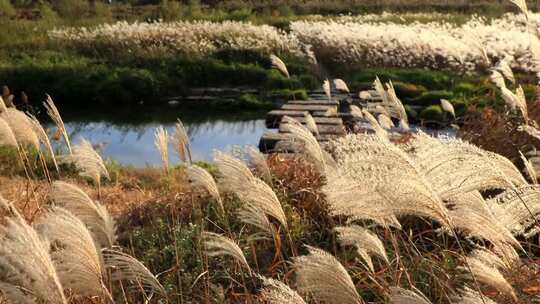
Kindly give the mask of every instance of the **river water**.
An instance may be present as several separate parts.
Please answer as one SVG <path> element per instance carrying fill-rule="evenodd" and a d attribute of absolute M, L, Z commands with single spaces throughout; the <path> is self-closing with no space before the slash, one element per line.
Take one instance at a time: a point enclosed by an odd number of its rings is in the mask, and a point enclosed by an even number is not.
<path fill-rule="evenodd" d="M 228 150 L 233 146 L 258 145 L 259 139 L 265 131 L 264 112 L 246 113 L 238 114 L 238 111 L 223 111 L 216 113 L 205 113 L 190 111 L 169 107 L 163 109 L 137 108 L 116 110 L 111 112 L 91 110 L 85 111 L 64 112 L 63 115 L 66 127 L 73 143 L 78 143 L 83 137 L 93 143 L 100 151 L 104 159 L 112 159 L 124 165 L 131 165 L 137 167 L 155 166 L 161 163 L 160 156 L 154 144 L 154 130 L 161 125 L 172 135 L 177 117 L 182 120 L 186 129 L 192 145 L 192 155 L 195 160 L 211 160 L 213 150 Z M 171 164 L 179 161 L 172 145 L 169 150 Z M 63 145 L 56 143 L 57 149 L 61 149 Z M 47 126 L 54 130 L 53 125 L 49 124 Z"/>

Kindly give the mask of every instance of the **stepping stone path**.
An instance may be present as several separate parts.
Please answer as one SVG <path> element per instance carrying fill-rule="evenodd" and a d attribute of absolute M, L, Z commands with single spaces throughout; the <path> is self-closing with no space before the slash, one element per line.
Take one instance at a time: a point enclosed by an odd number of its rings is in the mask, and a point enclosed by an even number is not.
<path fill-rule="evenodd" d="M 365 91 L 358 95 L 348 94 L 336 94 L 329 100 L 327 96 L 322 92 L 311 92 L 309 100 L 295 100 L 289 101 L 280 108 L 269 112 L 266 117 L 266 127 L 273 130 L 265 132 L 261 138 L 259 144 L 259 148 L 263 153 L 280 152 L 289 152 L 289 150 L 294 150 L 293 144 L 286 140 L 288 133 L 287 122 L 283 122 L 283 117 L 288 116 L 297 120 L 305 126 L 305 113 L 309 113 L 314 119 L 318 129 L 319 135 L 314 134 L 318 141 L 323 145 L 333 138 L 345 136 L 350 128 L 358 119 L 351 114 L 350 105 L 356 105 L 369 111 L 374 110 L 376 105 L 383 101 L 376 91 Z M 359 95 L 363 96 L 362 100 Z"/>

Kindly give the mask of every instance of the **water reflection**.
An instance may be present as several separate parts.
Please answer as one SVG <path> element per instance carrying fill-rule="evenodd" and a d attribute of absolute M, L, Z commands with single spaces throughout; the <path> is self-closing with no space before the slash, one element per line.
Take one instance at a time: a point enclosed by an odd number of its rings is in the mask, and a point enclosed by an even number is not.
<path fill-rule="evenodd" d="M 162 124 L 172 135 L 177 116 L 182 119 L 192 144 L 193 156 L 195 160 L 209 160 L 214 150 L 224 150 L 233 145 L 257 145 L 260 138 L 265 130 L 264 113 L 235 114 L 225 113 L 216 113 L 204 115 L 175 109 L 167 109 L 169 113 L 158 112 L 153 109 L 132 109 L 127 116 L 123 113 L 98 113 L 94 111 L 90 113 L 68 112 L 64 114 L 64 119 L 72 141 L 76 144 L 83 137 L 100 147 L 104 158 L 110 158 L 126 165 L 131 165 L 139 167 L 160 165 L 160 158 L 154 144 L 154 130 Z M 173 153 L 171 145 L 170 161 L 178 162 L 177 156 Z"/>

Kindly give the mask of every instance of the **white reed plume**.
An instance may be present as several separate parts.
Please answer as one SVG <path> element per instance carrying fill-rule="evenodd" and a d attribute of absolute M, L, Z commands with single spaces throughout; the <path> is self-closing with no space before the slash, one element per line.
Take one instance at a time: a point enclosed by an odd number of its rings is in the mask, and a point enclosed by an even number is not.
<path fill-rule="evenodd" d="M 522 125 L 518 126 L 517 130 L 521 132 L 525 132 L 526 133 L 532 137 L 538 139 L 536 140 L 540 140 L 540 130 L 532 126 L 528 125 L 524 124 L 526 125 Z"/>
<path fill-rule="evenodd" d="M 290 76 L 285 63 L 278 57 L 275 55 L 273 54 L 269 56 L 271 61 L 272 67 L 276 69 L 285 76 L 285 77 L 290 78 Z"/>
<path fill-rule="evenodd" d="M 453 296 L 451 299 L 451 303 L 458 304 L 478 304 L 482 303 L 489 304 L 497 304 L 496 302 L 478 292 L 477 290 L 469 288 L 470 287 L 465 286 L 464 289 L 459 292 L 459 295 Z"/>
<path fill-rule="evenodd" d="M 116 281 L 129 282 L 129 290 L 134 291 L 140 291 L 146 294 L 151 294 L 156 293 L 166 298 L 167 294 L 164 288 L 158 280 L 146 266 L 134 257 L 120 251 L 109 249 L 105 249 L 103 252 L 103 256 L 106 268 L 111 269 L 111 280 Z"/>
<path fill-rule="evenodd" d="M 393 85 L 392 81 L 389 81 L 386 85 L 387 88 L 386 93 L 388 99 L 389 105 L 388 105 L 391 116 L 399 119 L 408 122 L 408 119 L 405 108 L 403 104 L 399 98 L 398 98 Z"/>
<path fill-rule="evenodd" d="M 419 133 L 408 145 L 409 156 L 419 169 L 420 173 L 429 181 L 433 188 L 443 200 L 458 194 L 476 190 L 501 189 L 507 189 L 527 183 L 521 173 L 511 161 L 497 154 L 483 150 L 473 145 L 458 139 L 446 138 L 434 138 L 424 133 Z"/>
<path fill-rule="evenodd" d="M 362 110 L 359 107 L 355 105 L 351 105 L 350 108 L 350 113 L 355 117 L 360 118 L 364 117 L 363 116 Z"/>
<path fill-rule="evenodd" d="M 346 83 L 346 82 L 341 79 L 334 79 L 333 82 L 335 87 L 338 91 L 347 92 L 345 93 L 350 93 L 350 91 Z"/>
<path fill-rule="evenodd" d="M 185 128 L 181 120 L 179 118 L 175 126 L 175 130 L 172 137 L 172 141 L 181 161 L 185 162 L 190 164 L 192 162 L 191 149 L 189 137 Z"/>
<path fill-rule="evenodd" d="M 371 256 L 371 254 L 375 255 L 383 259 L 389 265 L 389 261 L 384 246 L 382 242 L 377 235 L 366 229 L 360 226 L 354 225 L 346 227 L 336 227 L 335 230 L 338 234 L 339 242 L 343 245 L 356 247 L 358 253 L 366 263 L 368 268 L 371 272 L 375 272 Z"/>
<path fill-rule="evenodd" d="M 431 304 L 432 302 L 421 292 L 417 289 L 413 287 L 413 290 L 408 290 L 400 287 L 394 286 L 396 287 L 390 287 L 390 292 L 389 297 L 390 303 L 395 304 Z"/>
<path fill-rule="evenodd" d="M 103 268 L 103 262 L 100 250 L 94 241 L 90 232 L 82 221 L 73 214 L 63 208 L 55 207 L 48 211 L 45 216 L 39 219 L 35 226 L 37 231 L 45 238 L 47 238 L 51 245 L 51 257 L 56 268 L 57 273 L 64 288 L 70 288 L 75 294 L 83 296 L 102 296 L 107 294 L 103 280 L 104 269 Z"/>
<path fill-rule="evenodd" d="M 503 89 L 501 88 L 506 88 L 506 84 L 503 75 L 497 71 L 493 70 L 490 75 L 490 79 L 498 88 Z"/>
<path fill-rule="evenodd" d="M 49 244 L 47 240 L 41 238 L 35 230 L 15 211 L 15 216 L 5 219 L 5 225 L 0 226 L 0 264 L 0 282 L 23 290 L 39 300 L 48 303 L 67 303 L 59 277 L 49 253 Z M 8 290 L 8 294 L 15 292 L 13 291 Z M 4 208 L 8 205 L 4 203 Z"/>
<path fill-rule="evenodd" d="M 495 218 L 500 222 L 515 235 L 524 235 L 529 238 L 539 232 L 538 227 L 535 227 L 540 210 L 540 185 L 524 185 L 515 190 L 508 190 L 491 199 L 486 200 L 491 209 Z"/>
<path fill-rule="evenodd" d="M 478 258 L 473 256 L 465 257 L 465 263 L 467 263 L 469 267 L 461 267 L 463 270 L 470 271 L 470 273 L 477 281 L 495 288 L 500 292 L 510 296 L 517 302 L 517 298 L 513 288 L 512 287 L 503 276 L 498 269 L 485 263 L 484 261 Z"/>
<path fill-rule="evenodd" d="M 169 155 L 168 148 L 169 138 L 167 130 L 164 129 L 163 126 L 157 127 L 154 133 L 154 143 L 160 154 L 164 170 L 167 172 L 169 171 Z"/>
<path fill-rule="evenodd" d="M 219 183 L 226 189 L 232 191 L 236 191 L 240 190 L 249 189 L 250 185 L 256 178 L 251 171 L 243 161 L 229 154 L 218 151 L 214 152 L 214 161 L 220 173 Z"/>
<path fill-rule="evenodd" d="M 400 120 L 399 123 L 399 127 L 404 130 L 407 131 L 411 130 L 410 129 L 409 123 L 405 120 Z"/>
<path fill-rule="evenodd" d="M 202 232 L 202 237 L 207 255 L 212 257 L 221 256 L 230 256 L 235 260 L 241 265 L 246 268 L 250 271 L 251 269 L 244 255 L 242 250 L 236 242 L 222 235 L 210 232 Z"/>
<path fill-rule="evenodd" d="M 350 276 L 344 266 L 332 255 L 320 249 L 309 246 L 306 246 L 310 254 L 294 258 L 294 266 L 296 270 L 298 287 L 302 291 L 313 295 L 318 301 L 328 303 L 355 304 L 359 304 L 363 302 Z"/>
<path fill-rule="evenodd" d="M 381 126 L 377 120 L 371 113 L 366 110 L 362 110 L 362 111 L 364 115 L 363 116 L 369 123 L 373 129 L 377 137 L 381 139 L 387 140 L 388 138 L 388 132 Z"/>
<path fill-rule="evenodd" d="M 525 157 L 521 151 L 519 151 L 520 157 L 524 164 L 525 170 L 527 173 L 527 174 L 531 180 L 534 184 L 538 184 L 538 176 L 536 171 L 531 161 Z"/>
<path fill-rule="evenodd" d="M 281 281 L 261 276 L 259 277 L 262 281 L 263 288 L 260 295 L 261 300 L 265 303 L 272 304 L 307 304 L 303 299 L 297 292 Z"/>
<path fill-rule="evenodd" d="M 331 91 L 331 85 L 328 79 L 326 79 L 325 81 L 324 79 L 323 85 L 322 87 L 324 92 L 328 98 L 328 100 L 331 100 L 332 96 Z"/>
<path fill-rule="evenodd" d="M 72 154 L 72 150 L 71 145 L 67 131 L 67 130 L 64 123 L 59 111 L 58 110 L 54 102 L 50 96 L 46 94 L 46 101 L 44 102 L 44 106 L 46 109 L 48 116 L 53 120 L 56 125 L 58 129 L 62 134 L 66 144 L 68 148 L 69 153 Z"/>
<path fill-rule="evenodd" d="M 41 143 L 44 145 L 48 152 L 50 156 L 57 171 L 59 173 L 59 169 L 55 154 L 54 155 L 54 150 L 52 146 L 48 136 L 46 132 L 36 117 L 31 114 L 27 114 L 31 123 L 32 123 L 33 128 Z"/>
<path fill-rule="evenodd" d="M 34 130 L 33 126 L 28 117 L 24 113 L 13 108 L 8 108 L 0 114 L 0 117 L 4 119 L 11 129 L 19 145 L 28 145 L 32 147 L 37 150 L 39 150 L 39 140 L 38 136 Z"/>
<path fill-rule="evenodd" d="M 247 154 L 249 155 L 250 161 L 255 168 L 261 178 L 268 183 L 272 183 L 272 174 L 265 155 L 257 148 L 252 146 L 247 146 Z"/>
<path fill-rule="evenodd" d="M 391 119 L 386 115 L 384 114 L 380 114 L 377 116 L 377 120 L 380 126 L 385 129 L 390 129 L 395 127 L 395 125 Z"/>
<path fill-rule="evenodd" d="M 92 233 L 97 243 L 104 248 L 110 248 L 116 243 L 116 227 L 115 222 L 105 206 L 91 199 L 85 192 L 75 185 L 60 181 L 55 181 L 52 185 L 50 197 L 54 204 L 67 210 L 78 217 L 89 229 Z"/>
<path fill-rule="evenodd" d="M 221 174 L 220 183 L 227 189 L 233 192 L 243 201 L 252 205 L 266 214 L 271 216 L 278 220 L 287 229 L 287 220 L 279 200 L 271 187 L 260 179 L 253 176 L 251 172 L 244 162 L 227 154 L 216 152 L 214 160 Z"/>
<path fill-rule="evenodd" d="M 446 112 L 450 113 L 455 118 L 456 116 L 455 111 L 453 106 L 449 101 L 445 99 L 441 99 L 440 102 L 441 108 Z"/>
<path fill-rule="evenodd" d="M 510 57 L 506 57 L 497 64 L 493 69 L 499 72 L 508 80 L 512 83 L 514 84 L 515 82 L 515 78 L 512 70 L 508 62 L 512 59 Z"/>
<path fill-rule="evenodd" d="M 472 257 L 481 261 L 488 266 L 500 269 L 505 269 L 509 270 L 510 264 L 511 263 L 506 263 L 500 256 L 493 252 L 487 249 L 483 248 L 481 249 L 476 249 L 472 251 L 469 255 Z"/>
<path fill-rule="evenodd" d="M 529 12 L 527 6 L 526 0 L 510 0 L 510 2 L 517 6 L 520 10 L 525 16 L 528 20 L 529 18 Z"/>
<path fill-rule="evenodd" d="M 204 169 L 196 165 L 190 165 L 186 170 L 187 177 L 192 186 L 197 187 L 203 188 L 218 204 L 221 210 L 224 211 L 222 200 L 217 186 L 215 181 L 211 174 Z"/>
<path fill-rule="evenodd" d="M 464 231 L 467 235 L 476 237 L 487 240 L 494 244 L 508 243 L 520 249 L 520 244 L 514 237 L 510 231 L 493 215 L 487 204 L 478 191 L 471 192 L 457 195 L 448 199 L 449 204 L 453 206 L 449 211 L 454 227 Z"/>
<path fill-rule="evenodd" d="M 1 95 L 0 98 L 0 114 L 6 110 L 7 108 L 7 107 Z"/>
<path fill-rule="evenodd" d="M 374 135 L 351 135 L 337 139 L 329 144 L 337 163 L 339 174 L 344 178 L 344 182 L 336 185 L 331 180 L 323 189 L 333 214 L 339 215 L 360 216 L 366 211 L 370 211 L 370 218 L 387 218 L 391 216 L 411 215 L 424 216 L 434 219 L 447 226 L 451 226 L 447 211 L 442 201 L 431 185 L 419 171 L 408 155 L 395 145 Z"/>
<path fill-rule="evenodd" d="M 71 155 L 67 155 L 59 157 L 59 161 L 65 163 L 72 163 L 80 171 L 79 175 L 90 178 L 100 187 L 102 178 L 110 179 L 109 173 L 101 156 L 94 149 L 91 143 L 82 137 L 80 143 L 73 147 Z"/>
<path fill-rule="evenodd" d="M 527 103 L 525 98 L 524 91 L 520 85 L 516 90 L 515 94 L 511 91 L 505 87 L 501 88 L 501 93 L 503 99 L 510 108 L 514 111 L 519 110 L 526 123 L 528 119 L 528 114 Z"/>
<path fill-rule="evenodd" d="M 282 118 L 285 123 L 286 129 L 289 133 L 288 135 L 291 140 L 302 144 L 302 150 L 303 154 L 307 156 L 313 163 L 320 172 L 325 172 L 327 164 L 326 165 L 324 153 L 317 140 L 313 135 L 306 127 L 302 125 L 296 120 L 290 117 L 286 116 Z"/>
<path fill-rule="evenodd" d="M 17 140 L 15 136 L 8 123 L 0 116 L 0 146 L 8 146 L 17 148 L 18 146 Z"/>
<path fill-rule="evenodd" d="M 273 227 L 264 210 L 250 203 L 244 203 L 240 208 L 237 214 L 240 221 L 246 224 L 251 225 L 258 228 L 264 233 L 263 237 L 272 237 L 274 232 Z"/>
<path fill-rule="evenodd" d="M 318 136 L 319 135 L 319 131 L 316 123 L 313 117 L 307 112 L 305 112 L 304 115 L 305 121 L 305 125 L 309 131 Z"/>

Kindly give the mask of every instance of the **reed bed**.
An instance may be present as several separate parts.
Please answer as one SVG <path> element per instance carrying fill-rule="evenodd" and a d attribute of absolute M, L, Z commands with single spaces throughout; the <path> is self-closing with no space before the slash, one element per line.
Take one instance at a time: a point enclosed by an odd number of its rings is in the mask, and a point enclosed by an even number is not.
<path fill-rule="evenodd" d="M 265 54 L 278 53 L 311 58 L 327 63 L 361 66 L 447 69 L 466 72 L 482 70 L 507 57 L 512 58 L 510 64 L 513 68 L 523 71 L 537 71 L 535 56 L 529 50 L 540 50 L 540 43 L 535 39 L 530 39 L 530 29 L 537 28 L 540 22 L 540 14 L 528 13 L 527 21 L 523 14 L 507 14 L 499 18 L 487 19 L 475 16 L 463 24 L 440 21 L 435 13 L 430 23 L 414 22 L 407 24 L 399 21 L 401 16 L 388 13 L 382 15 L 348 16 L 324 20 L 320 18 L 304 21 L 294 21 L 290 23 L 290 31 L 286 32 L 271 26 L 232 21 L 218 23 L 203 21 L 160 22 L 148 23 L 141 22 L 133 23 L 122 22 L 100 25 L 93 28 L 67 28 L 54 30 L 49 33 L 50 38 L 81 49 L 114 50 L 118 54 L 127 51 L 163 52 L 171 54 L 184 54 L 203 56 L 225 50 L 254 50 Z M 278 62 L 273 60 L 274 66 L 283 66 Z M 287 76 L 289 71 L 279 68 Z"/>

